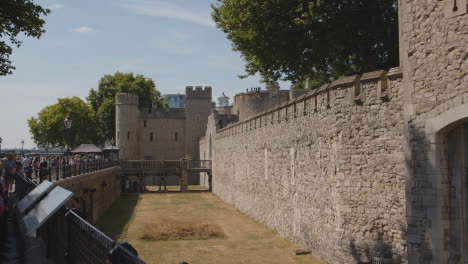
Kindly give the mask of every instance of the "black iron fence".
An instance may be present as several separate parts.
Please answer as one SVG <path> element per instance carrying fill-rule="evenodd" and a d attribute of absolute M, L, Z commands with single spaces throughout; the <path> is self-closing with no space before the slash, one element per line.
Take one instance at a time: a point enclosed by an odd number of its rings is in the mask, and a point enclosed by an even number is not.
<path fill-rule="evenodd" d="M 27 178 L 37 180 L 41 182 L 44 180 L 54 181 L 58 181 L 62 179 L 96 171 L 120 165 L 118 160 L 113 161 L 97 161 L 82 163 L 71 165 L 52 166 L 39 168 L 33 168 L 30 170 L 25 170 L 24 174 Z"/>
<path fill-rule="evenodd" d="M 87 264 L 102 263 L 125 264 L 129 263 L 144 264 L 145 262 L 138 258 L 137 253 L 128 243 L 123 242 L 117 243 L 81 217 L 78 211 L 64 206 L 50 218 L 36 231 L 36 235 L 44 240 L 46 247 L 46 257 L 56 263 L 79 263 Z M 33 180 L 26 177 L 18 172 L 16 176 L 15 192 L 19 200 L 24 197 L 38 185 L 38 180 Z M 112 165 L 108 163 L 109 168 Z M 105 168 L 104 164 L 101 168 Z"/>

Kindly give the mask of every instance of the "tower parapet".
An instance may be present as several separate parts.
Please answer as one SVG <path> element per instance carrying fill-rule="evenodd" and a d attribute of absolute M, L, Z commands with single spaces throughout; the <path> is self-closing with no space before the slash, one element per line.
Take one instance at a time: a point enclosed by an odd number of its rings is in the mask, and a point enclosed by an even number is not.
<path fill-rule="evenodd" d="M 131 93 L 117 93 L 115 97 L 115 101 L 117 105 L 138 105 L 139 103 L 139 99 L 137 94 Z"/>
<path fill-rule="evenodd" d="M 212 93 L 212 89 L 211 86 L 205 86 L 203 90 L 203 86 L 196 86 L 194 90 L 193 86 L 187 86 L 186 89 L 186 98 L 189 99 L 209 99 L 211 100 Z"/>
<path fill-rule="evenodd" d="M 280 90 L 280 87 L 278 82 L 266 82 L 266 90 Z"/>

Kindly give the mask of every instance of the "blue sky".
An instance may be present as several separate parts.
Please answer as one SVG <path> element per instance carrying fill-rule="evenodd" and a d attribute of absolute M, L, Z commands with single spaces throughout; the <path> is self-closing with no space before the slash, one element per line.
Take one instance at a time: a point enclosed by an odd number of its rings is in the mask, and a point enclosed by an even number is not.
<path fill-rule="evenodd" d="M 51 1 L 43 0 L 36 2 L 53 10 L 46 18 L 46 33 L 39 39 L 23 38 L 24 42 L 20 49 L 15 49 L 11 58 L 16 68 L 13 75 L 0 78 L 0 90 L 3 95 L 0 105 L 3 109 L 2 122 L 0 129 L 0 135 L 3 139 L 2 148 L 22 147 L 20 143 L 23 138 L 27 148 L 34 146 L 27 124 L 27 118 L 36 115 L 43 107 L 56 103 L 56 98 L 78 96 L 84 100 L 91 88 L 96 88 L 99 79 L 105 74 L 112 74 L 118 71 L 142 74 L 153 79 L 161 93 L 183 93 L 187 85 L 211 85 L 213 89 L 213 98 L 218 97 L 223 92 L 232 99 L 233 95 L 251 87 L 260 86 L 258 76 L 241 80 L 236 76 L 243 73 L 244 65 L 239 53 L 233 52 L 225 34 L 215 27 L 210 15 L 210 5 L 214 0 L 60 0 Z M 282 89 L 288 89 L 290 83 L 280 82 Z"/>

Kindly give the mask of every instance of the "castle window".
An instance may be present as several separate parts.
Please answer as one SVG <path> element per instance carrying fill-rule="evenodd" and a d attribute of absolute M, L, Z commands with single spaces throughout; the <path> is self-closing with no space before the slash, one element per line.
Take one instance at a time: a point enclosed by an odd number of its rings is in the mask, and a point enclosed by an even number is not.
<path fill-rule="evenodd" d="M 223 128 L 223 121 L 221 120 L 219 120 L 219 127 L 220 129 Z"/>
<path fill-rule="evenodd" d="M 144 120 L 144 128 L 148 127 L 147 126 L 147 120 Z"/>
<path fill-rule="evenodd" d="M 150 136 L 150 142 L 153 142 L 153 134 L 151 131 Z"/>
<path fill-rule="evenodd" d="M 175 132 L 174 137 L 175 142 L 179 141 L 178 140 L 178 134 L 179 133 Z"/>
<path fill-rule="evenodd" d="M 128 130 L 127 136 L 127 140 L 131 139 L 130 138 L 130 132 Z"/>

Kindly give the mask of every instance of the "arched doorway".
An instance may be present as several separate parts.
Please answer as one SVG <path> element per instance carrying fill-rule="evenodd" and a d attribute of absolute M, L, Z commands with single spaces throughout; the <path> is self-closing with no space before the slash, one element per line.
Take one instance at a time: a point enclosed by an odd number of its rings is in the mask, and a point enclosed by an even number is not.
<path fill-rule="evenodd" d="M 467 184 L 468 180 L 468 120 L 451 129 L 442 135 L 446 139 L 441 139 L 446 142 L 443 155 L 447 158 L 446 165 L 446 176 L 442 180 L 446 180 L 446 184 L 441 186 L 445 187 L 445 197 L 440 197 L 446 201 L 447 208 L 447 221 L 444 231 L 445 240 L 450 244 L 443 247 L 449 250 L 449 263 L 468 263 L 468 188 Z"/>
<path fill-rule="evenodd" d="M 468 140 L 468 103 L 453 108 L 427 121 L 425 126 L 428 151 L 429 165 L 426 171 L 428 177 L 432 179 L 434 193 L 425 197 L 423 201 L 428 211 L 428 216 L 431 221 L 431 226 L 429 233 L 432 238 L 432 245 L 435 258 L 433 263 L 468 263 Z"/>

